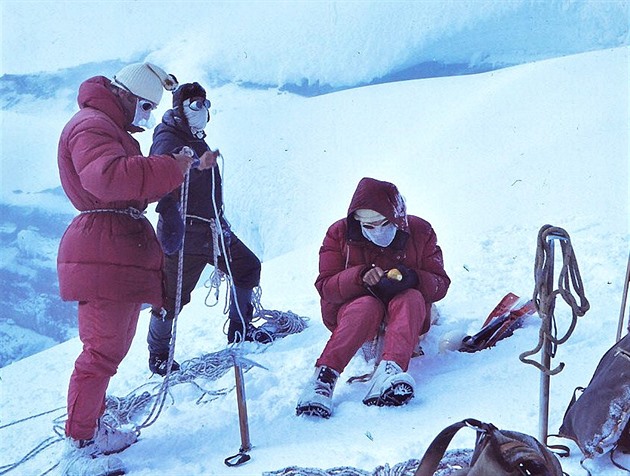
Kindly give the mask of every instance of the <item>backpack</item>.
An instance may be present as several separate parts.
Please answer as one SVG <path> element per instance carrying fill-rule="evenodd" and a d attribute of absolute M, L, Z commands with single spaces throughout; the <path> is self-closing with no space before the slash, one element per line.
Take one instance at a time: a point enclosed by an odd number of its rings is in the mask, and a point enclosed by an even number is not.
<path fill-rule="evenodd" d="M 577 387 L 567 408 L 558 435 L 575 441 L 586 458 L 591 458 L 611 451 L 611 457 L 615 449 L 630 451 L 630 333 L 612 346 L 601 359 L 587 387 Z M 581 395 L 577 397 L 577 391 L 581 391 Z"/>
<path fill-rule="evenodd" d="M 555 455 L 533 437 L 525 434 L 512 431 L 500 430 L 490 423 L 485 423 L 469 418 L 448 426 L 437 435 L 426 451 L 414 476 L 433 476 L 447 448 L 455 434 L 463 427 L 468 427 L 476 430 L 477 436 L 474 450 L 468 467 L 456 470 L 452 476 L 520 476 L 524 475 L 539 476 L 562 476 L 563 472 L 559 461 Z"/>

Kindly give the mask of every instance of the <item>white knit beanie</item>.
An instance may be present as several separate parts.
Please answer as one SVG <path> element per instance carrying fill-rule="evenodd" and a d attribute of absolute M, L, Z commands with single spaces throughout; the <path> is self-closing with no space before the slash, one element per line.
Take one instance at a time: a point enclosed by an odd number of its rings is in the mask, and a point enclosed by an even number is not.
<path fill-rule="evenodd" d="M 384 219 L 385 217 L 381 214 L 373 210 L 369 209 L 357 209 L 354 213 L 354 218 L 358 221 L 364 223 L 370 223 L 379 221 Z"/>
<path fill-rule="evenodd" d="M 113 76 L 113 84 L 129 91 L 133 94 L 159 105 L 164 89 L 171 91 L 176 89 L 178 85 L 176 78 L 152 63 L 145 62 L 132 64 L 126 66 Z"/>

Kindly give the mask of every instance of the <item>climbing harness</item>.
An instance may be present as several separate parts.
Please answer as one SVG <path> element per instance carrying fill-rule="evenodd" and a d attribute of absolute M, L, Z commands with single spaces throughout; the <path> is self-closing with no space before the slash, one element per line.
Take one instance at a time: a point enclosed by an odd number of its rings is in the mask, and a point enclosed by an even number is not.
<path fill-rule="evenodd" d="M 533 300 L 537 311 L 542 320 L 539 332 L 539 341 L 534 349 L 521 353 L 519 358 L 523 363 L 532 365 L 541 370 L 539 416 L 539 441 L 546 446 L 548 434 L 549 393 L 550 377 L 562 371 L 565 363 L 561 363 L 556 367 L 551 369 L 551 360 L 556 354 L 558 346 L 566 342 L 574 330 L 577 323 L 577 319 L 585 314 L 590 306 L 585 296 L 581 278 L 569 235 L 564 229 L 545 224 L 539 231 L 534 269 L 535 285 Z M 568 329 L 562 338 L 557 337 L 557 324 L 554 316 L 555 302 L 558 295 L 570 306 L 572 313 L 572 319 Z M 554 240 L 560 241 L 562 256 L 562 266 L 558 275 L 558 286 L 554 291 Z M 528 358 L 542 350 L 540 363 Z M 579 304 L 571 292 L 572 286 L 580 300 Z"/>

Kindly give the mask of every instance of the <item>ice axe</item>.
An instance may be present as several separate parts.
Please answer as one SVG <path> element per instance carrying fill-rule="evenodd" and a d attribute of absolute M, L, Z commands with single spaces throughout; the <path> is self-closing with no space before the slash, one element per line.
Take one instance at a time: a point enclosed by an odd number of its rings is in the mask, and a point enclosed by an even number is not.
<path fill-rule="evenodd" d="M 238 453 L 225 459 L 224 463 L 228 466 L 232 467 L 241 465 L 252 459 L 248 453 L 252 448 L 249 433 L 248 418 L 247 411 L 245 390 L 243 374 L 243 362 L 253 366 L 264 367 L 247 359 L 240 358 L 233 352 L 232 356 L 235 372 L 236 390 L 239 418 L 239 422 L 241 441 L 241 446 Z"/>

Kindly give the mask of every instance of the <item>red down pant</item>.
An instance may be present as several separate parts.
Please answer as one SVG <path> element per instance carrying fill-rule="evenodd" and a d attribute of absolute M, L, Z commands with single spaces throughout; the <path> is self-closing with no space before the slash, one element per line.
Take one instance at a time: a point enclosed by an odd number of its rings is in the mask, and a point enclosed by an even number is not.
<path fill-rule="evenodd" d="M 105 396 L 110 378 L 116 373 L 118 366 L 128 352 L 135 334 L 141 305 L 140 303 L 131 303 L 100 300 L 79 303 L 78 311 L 79 336 L 83 344 L 83 350 L 75 362 L 74 370 L 70 379 L 68 394 L 68 416 L 65 429 L 66 435 L 74 439 L 91 439 L 94 435 L 98 420 L 105 410 Z"/>
<path fill-rule="evenodd" d="M 365 342 L 373 340 L 378 334 L 381 322 L 386 323 L 382 359 L 396 362 L 406 372 L 413 352 L 426 318 L 426 310 L 425 301 L 420 291 L 413 289 L 407 289 L 394 297 L 389 303 L 386 310 L 384 304 L 378 299 L 372 296 L 362 296 L 343 305 L 340 309 L 337 316 L 337 326 L 333 331 L 321 355 L 317 361 L 316 366 L 326 365 L 341 373 L 356 353 Z"/>

